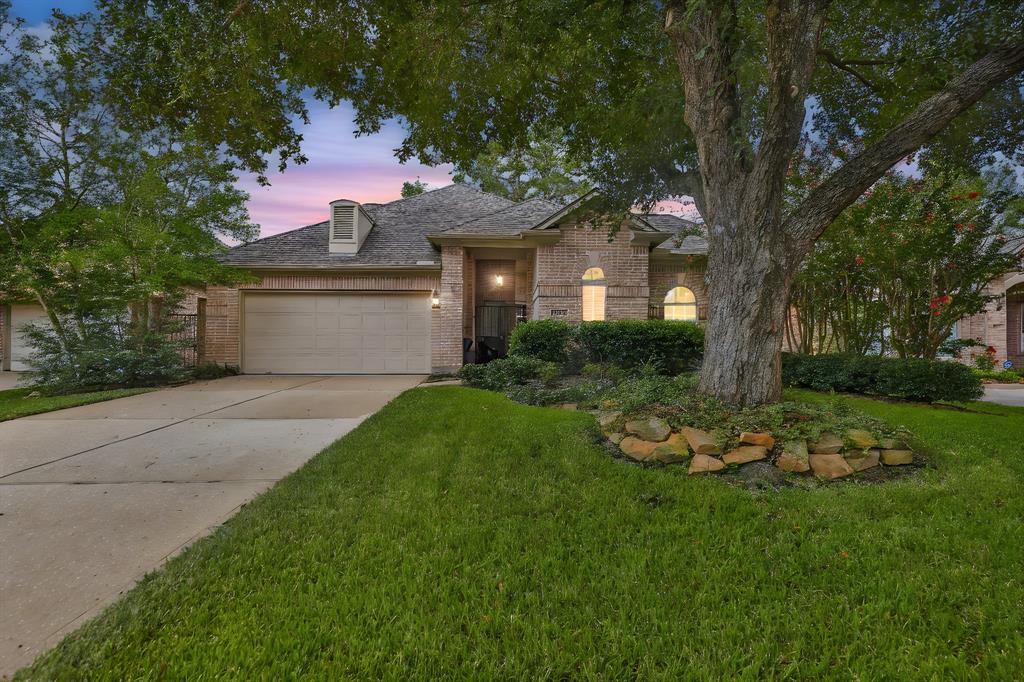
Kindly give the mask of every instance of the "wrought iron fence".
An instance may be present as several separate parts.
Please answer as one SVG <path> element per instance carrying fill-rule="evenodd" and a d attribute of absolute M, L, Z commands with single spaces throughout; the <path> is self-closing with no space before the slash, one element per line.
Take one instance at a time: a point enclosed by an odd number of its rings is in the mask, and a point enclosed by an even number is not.
<path fill-rule="evenodd" d="M 201 337 L 199 320 L 200 316 L 198 313 L 180 313 L 170 315 L 169 319 L 175 323 L 175 329 L 169 334 L 169 338 L 180 345 L 183 362 L 187 367 L 196 367 L 201 361 Z"/>

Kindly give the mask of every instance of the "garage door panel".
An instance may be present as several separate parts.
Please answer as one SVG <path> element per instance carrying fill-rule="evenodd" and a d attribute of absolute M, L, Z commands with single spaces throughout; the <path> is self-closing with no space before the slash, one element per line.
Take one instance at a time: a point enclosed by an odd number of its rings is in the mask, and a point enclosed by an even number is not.
<path fill-rule="evenodd" d="M 254 373 L 427 373 L 430 367 L 430 309 L 426 295 L 392 294 L 304 293 L 300 294 L 265 293 L 247 293 L 243 300 L 243 371 Z"/>
<path fill-rule="evenodd" d="M 15 304 L 10 307 L 10 322 L 11 326 L 10 337 L 11 341 L 10 354 L 10 369 L 14 371 L 25 371 L 31 369 L 26 362 L 33 349 L 22 332 L 23 325 L 30 324 L 49 327 L 49 320 L 41 306 L 35 305 L 29 305 Z"/>

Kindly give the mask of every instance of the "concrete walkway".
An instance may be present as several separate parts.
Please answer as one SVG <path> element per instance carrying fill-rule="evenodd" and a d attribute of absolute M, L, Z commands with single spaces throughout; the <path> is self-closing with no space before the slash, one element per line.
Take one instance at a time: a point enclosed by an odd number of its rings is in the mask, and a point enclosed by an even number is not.
<path fill-rule="evenodd" d="M 984 386 L 985 395 L 981 400 L 1011 406 L 1024 406 L 1024 384 L 988 384 Z"/>
<path fill-rule="evenodd" d="M 242 504 L 257 496 L 423 377 L 416 376 L 332 377 L 286 376 L 239 376 L 64 410 L 0 423 L 0 675 L 11 674 L 132 587 L 139 578 L 231 516 Z"/>

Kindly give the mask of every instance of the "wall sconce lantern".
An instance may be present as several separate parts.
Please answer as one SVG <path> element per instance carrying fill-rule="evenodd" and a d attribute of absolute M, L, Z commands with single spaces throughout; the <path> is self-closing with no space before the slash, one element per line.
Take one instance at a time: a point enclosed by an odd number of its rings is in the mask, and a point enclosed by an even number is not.
<path fill-rule="evenodd" d="M 440 309 L 440 300 L 438 292 L 435 288 L 431 294 L 431 309 Z"/>
<path fill-rule="evenodd" d="M 495 280 L 497 286 L 499 287 L 503 286 L 503 275 L 498 274 L 500 275 L 496 275 Z"/>

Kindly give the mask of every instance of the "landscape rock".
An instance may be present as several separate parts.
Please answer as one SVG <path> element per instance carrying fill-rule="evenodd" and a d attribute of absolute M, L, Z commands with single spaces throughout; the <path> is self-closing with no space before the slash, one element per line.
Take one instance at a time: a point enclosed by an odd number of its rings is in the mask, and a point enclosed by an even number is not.
<path fill-rule="evenodd" d="M 740 443 L 749 445 L 760 446 L 770 450 L 775 446 L 775 439 L 770 433 L 748 432 L 741 432 L 739 439 Z"/>
<path fill-rule="evenodd" d="M 739 468 L 735 475 L 738 481 L 742 481 L 747 490 L 757 490 L 778 487 L 785 484 L 785 477 L 782 471 L 765 462 L 754 462 L 746 466 Z"/>
<path fill-rule="evenodd" d="M 667 464 L 683 463 L 689 461 L 690 457 L 688 445 L 686 441 L 681 434 L 673 434 L 665 442 L 658 444 L 649 457 L 648 461 L 658 461 Z"/>
<path fill-rule="evenodd" d="M 735 448 L 724 455 L 722 459 L 725 464 L 744 464 L 750 462 L 764 459 L 767 455 L 768 451 L 766 447 L 755 445 L 747 445 Z"/>
<path fill-rule="evenodd" d="M 908 449 L 906 443 L 899 439 L 893 438 L 882 438 L 878 440 L 878 448 L 884 450 L 901 450 Z"/>
<path fill-rule="evenodd" d="M 688 474 L 709 473 L 719 471 L 725 467 L 725 464 L 717 458 L 702 454 L 696 454 L 691 461 L 688 470 Z"/>
<path fill-rule="evenodd" d="M 609 441 L 617 445 L 625 438 L 625 434 L 620 432 L 611 432 L 606 434 L 605 434 Z"/>
<path fill-rule="evenodd" d="M 783 443 L 783 451 L 776 462 L 776 466 L 784 471 L 797 472 L 805 472 L 810 469 L 807 446 L 805 441 L 801 440 L 793 440 Z"/>
<path fill-rule="evenodd" d="M 652 454 L 659 444 L 659 443 L 647 441 L 633 436 L 624 436 L 618 444 L 621 451 L 627 456 L 637 461 L 646 461 Z"/>
<path fill-rule="evenodd" d="M 630 433 L 634 434 L 644 440 L 657 442 L 664 441 L 669 437 L 671 430 L 669 426 L 665 420 L 655 417 L 648 418 L 650 419 L 628 421 L 625 425 L 625 430 Z"/>
<path fill-rule="evenodd" d="M 809 457 L 810 466 L 816 476 L 832 479 L 843 477 L 854 473 L 854 471 L 841 454 L 817 454 L 811 453 Z"/>
<path fill-rule="evenodd" d="M 705 431 L 689 427 L 684 427 L 680 432 L 688 442 L 694 453 L 698 455 L 721 455 L 721 449 L 710 434 Z"/>
<path fill-rule="evenodd" d="M 617 411 L 611 412 L 600 412 L 597 417 L 602 430 L 606 430 L 614 424 L 622 415 L 622 413 Z"/>
<path fill-rule="evenodd" d="M 809 444 L 809 449 L 812 454 L 838 454 L 842 449 L 843 445 L 843 441 L 834 434 L 827 432 L 822 434 L 818 441 L 813 442 Z"/>
<path fill-rule="evenodd" d="M 843 456 L 854 471 L 858 472 L 878 466 L 880 458 L 880 451 L 877 449 L 871 449 L 864 451 L 858 451 L 847 453 Z"/>
<path fill-rule="evenodd" d="M 847 440 L 851 442 L 855 448 L 862 450 L 877 447 L 878 441 L 869 431 L 860 429 L 851 429 L 846 432 Z"/>
<path fill-rule="evenodd" d="M 880 457 L 882 463 L 888 466 L 894 466 L 911 464 L 913 461 L 913 451 L 905 449 L 882 449 Z"/>
<path fill-rule="evenodd" d="M 558 409 L 573 411 L 578 410 L 578 405 L 575 403 L 565 403 L 558 406 Z"/>

